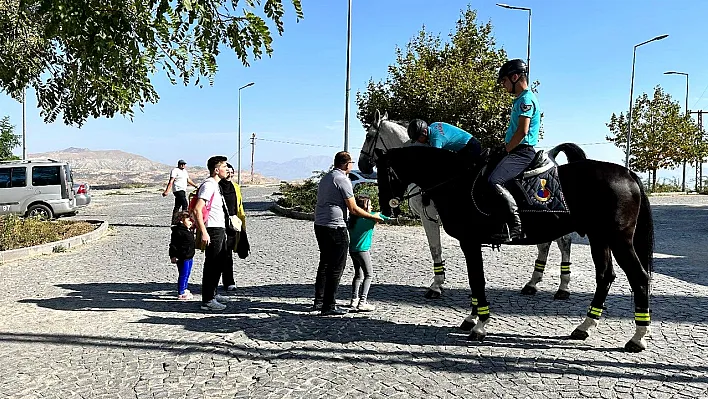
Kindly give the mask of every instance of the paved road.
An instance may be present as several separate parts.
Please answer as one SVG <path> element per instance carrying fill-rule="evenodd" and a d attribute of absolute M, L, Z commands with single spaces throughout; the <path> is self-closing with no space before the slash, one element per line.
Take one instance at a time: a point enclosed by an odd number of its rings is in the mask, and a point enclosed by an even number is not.
<path fill-rule="evenodd" d="M 379 309 L 375 312 L 327 319 L 307 312 L 312 295 L 317 253 L 311 222 L 280 218 L 265 210 L 273 188 L 245 188 L 253 253 L 249 260 L 237 262 L 239 292 L 223 314 L 206 314 L 198 310 L 198 302 L 176 302 L 176 271 L 166 254 L 171 198 L 163 199 L 157 190 L 134 190 L 128 195 L 95 191 L 94 203 L 79 217 L 105 219 L 115 226 L 109 235 L 91 246 L 0 266 L 0 398 L 205 398 L 209 397 L 262 398 L 422 397 L 429 398 L 551 398 L 708 397 L 708 249 L 708 198 L 694 196 L 653 198 L 658 243 L 653 300 L 653 337 L 646 352 L 628 355 L 620 349 L 633 333 L 631 292 L 621 271 L 612 289 L 601 325 L 585 343 L 564 340 L 584 316 L 595 286 L 588 245 L 574 245 L 571 300 L 554 302 L 560 256 L 554 248 L 540 292 L 533 298 L 517 294 L 531 273 L 534 249 L 505 247 L 501 252 L 484 251 L 493 319 L 484 343 L 467 343 L 465 334 L 454 329 L 467 314 L 468 291 L 462 255 L 455 241 L 444 236 L 449 286 L 443 299 L 431 301 L 422 298 L 432 271 L 422 228 L 381 226 L 376 231 L 374 254 L 376 277 L 370 296 Z M 198 292 L 203 256 L 196 256 L 192 290 Z M 346 270 L 339 296 L 344 304 L 353 272 Z"/>

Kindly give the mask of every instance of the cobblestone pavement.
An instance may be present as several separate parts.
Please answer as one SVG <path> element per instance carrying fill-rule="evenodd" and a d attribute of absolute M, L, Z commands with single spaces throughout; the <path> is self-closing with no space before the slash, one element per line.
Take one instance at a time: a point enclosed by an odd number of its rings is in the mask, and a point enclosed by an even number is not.
<path fill-rule="evenodd" d="M 236 261 L 238 291 L 224 313 L 210 314 L 201 312 L 197 301 L 185 303 L 176 301 L 176 272 L 167 255 L 171 198 L 162 199 L 157 189 L 94 193 L 94 202 L 80 217 L 106 220 L 115 226 L 103 240 L 71 251 L 0 265 L 0 397 L 25 398 L 341 398 L 345 397 L 506 398 L 548 398 L 708 397 L 708 233 L 708 196 L 653 197 L 657 239 L 656 268 L 653 286 L 653 333 L 647 350 L 637 355 L 621 350 L 634 331 L 631 294 L 624 274 L 618 270 L 601 324 L 584 343 L 564 339 L 582 321 L 594 290 L 594 273 L 587 244 L 581 240 L 573 246 L 571 297 L 567 302 L 552 300 L 558 282 L 560 254 L 553 248 L 545 279 L 534 298 L 518 294 L 531 272 L 536 249 L 529 247 L 505 247 L 499 252 L 484 251 L 492 317 L 484 343 L 470 342 L 456 327 L 468 313 L 468 288 L 462 254 L 455 240 L 444 236 L 449 286 L 440 300 L 425 300 L 423 295 L 433 273 L 422 228 L 378 226 L 372 255 L 376 274 L 370 297 L 379 308 L 373 313 L 327 318 L 306 312 L 311 302 L 318 253 L 311 223 L 278 217 L 266 210 L 273 188 L 244 188 L 253 253 L 249 259 Z M 191 290 L 198 293 L 203 255 L 196 256 Z M 347 268 L 339 294 L 342 304 L 348 299 L 352 270 Z"/>

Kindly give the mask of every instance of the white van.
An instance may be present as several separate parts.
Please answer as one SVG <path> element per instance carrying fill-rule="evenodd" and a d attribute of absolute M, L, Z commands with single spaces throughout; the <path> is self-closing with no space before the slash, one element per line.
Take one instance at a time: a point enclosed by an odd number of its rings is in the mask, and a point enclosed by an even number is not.
<path fill-rule="evenodd" d="M 73 189 L 73 181 L 71 169 L 68 163 L 49 159 L 36 159 L 38 160 L 14 161 L 0 161 L 0 214 L 18 214 L 28 216 L 39 216 L 49 219 L 62 215 L 75 213 L 76 207 Z"/>

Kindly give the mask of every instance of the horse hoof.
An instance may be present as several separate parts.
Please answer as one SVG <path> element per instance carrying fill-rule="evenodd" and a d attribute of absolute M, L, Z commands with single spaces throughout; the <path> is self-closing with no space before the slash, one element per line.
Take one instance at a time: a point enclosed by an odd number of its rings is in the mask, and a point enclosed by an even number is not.
<path fill-rule="evenodd" d="M 436 299 L 440 298 L 441 294 L 441 292 L 439 292 L 432 290 L 429 289 L 425 294 L 425 298 L 430 299 Z"/>
<path fill-rule="evenodd" d="M 570 292 L 568 291 L 563 290 L 559 290 L 555 293 L 554 298 L 554 299 L 559 300 L 565 300 L 569 299 L 570 295 Z"/>
<path fill-rule="evenodd" d="M 476 324 L 476 322 L 472 322 L 465 320 L 464 320 L 460 326 L 459 328 L 464 331 L 471 331 L 472 329 Z"/>
<path fill-rule="evenodd" d="M 484 334 L 473 332 L 467 337 L 468 342 L 469 341 L 476 341 L 481 342 L 485 339 L 486 335 L 486 333 Z"/>
<path fill-rule="evenodd" d="M 588 332 L 577 329 L 576 329 L 570 334 L 570 339 L 577 340 L 584 340 L 588 338 L 589 336 Z"/>
<path fill-rule="evenodd" d="M 646 349 L 646 347 L 635 342 L 631 340 L 630 339 L 625 346 L 625 350 L 632 353 L 638 353 Z"/>
<path fill-rule="evenodd" d="M 533 286 L 527 285 L 526 285 L 522 288 L 521 293 L 521 294 L 526 295 L 535 295 L 537 292 L 537 288 Z"/>

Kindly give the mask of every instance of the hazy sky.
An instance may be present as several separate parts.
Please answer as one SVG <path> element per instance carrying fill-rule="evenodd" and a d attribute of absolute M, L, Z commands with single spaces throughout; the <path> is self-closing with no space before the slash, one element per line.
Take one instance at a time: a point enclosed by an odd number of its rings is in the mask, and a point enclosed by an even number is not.
<path fill-rule="evenodd" d="M 256 84 L 242 91 L 242 129 L 243 163 L 250 162 L 249 136 L 254 131 L 259 139 L 256 145 L 256 160 L 281 161 L 309 155 L 331 155 L 343 146 L 347 0 L 303 0 L 305 19 L 296 25 L 292 11 L 286 16 L 284 36 L 275 38 L 273 57 L 253 62 L 251 68 L 244 68 L 228 50 L 221 56 L 214 86 L 202 89 L 172 85 L 161 75 L 154 79 L 161 101 L 137 112 L 133 121 L 120 117 L 88 121 L 81 129 L 64 126 L 60 120 L 50 125 L 42 123 L 33 93 L 28 93 L 27 124 L 29 152 L 52 151 L 72 146 L 94 149 L 120 149 L 170 164 L 182 157 L 192 164 L 203 164 L 211 154 L 236 155 L 237 149 L 238 108 L 237 88 L 252 81 Z M 592 158 L 622 163 L 625 155 L 604 139 L 608 132 L 605 124 L 613 112 L 623 112 L 628 108 L 633 46 L 661 34 L 670 34 L 669 38 L 640 47 L 637 52 L 635 97 L 659 84 L 684 105 L 685 77 L 662 75 L 667 69 L 690 73 L 690 109 L 708 108 L 706 65 L 708 58 L 700 40 L 708 11 L 708 2 L 696 0 L 659 1 L 620 0 L 608 1 L 510 0 L 510 4 L 533 9 L 531 68 L 532 79 L 541 81 L 538 96 L 544 111 L 545 138 L 538 145 L 543 148 L 567 141 L 580 143 Z M 497 42 L 512 58 L 526 58 L 527 12 L 500 8 L 492 1 L 353 0 L 350 148 L 357 155 L 365 133 L 356 116 L 355 93 L 364 87 L 369 78 L 380 79 L 386 76 L 387 66 L 393 62 L 395 45 L 402 46 L 424 26 L 434 33 L 450 33 L 462 9 L 471 3 L 481 22 L 492 21 Z M 0 115 L 8 115 L 21 131 L 21 105 L 7 96 L 0 95 Z M 281 143 L 275 141 L 307 143 L 314 146 Z"/>

